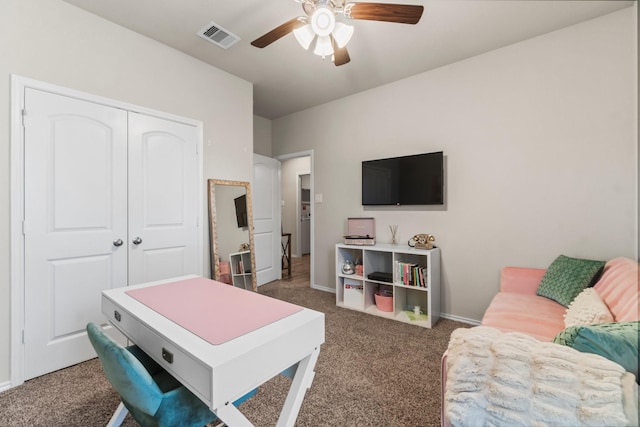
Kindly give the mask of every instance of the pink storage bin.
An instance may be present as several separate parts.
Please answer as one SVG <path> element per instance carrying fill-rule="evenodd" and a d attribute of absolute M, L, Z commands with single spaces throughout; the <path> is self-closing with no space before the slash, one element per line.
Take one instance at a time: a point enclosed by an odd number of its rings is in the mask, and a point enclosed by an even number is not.
<path fill-rule="evenodd" d="M 375 299 L 375 302 L 378 309 L 379 310 L 385 312 L 393 312 L 393 297 L 391 296 L 385 296 L 377 294 L 374 295 Z"/>
<path fill-rule="evenodd" d="M 232 281 L 230 273 L 230 262 L 228 261 L 220 261 L 219 265 L 220 271 L 220 277 L 219 281 L 226 284 L 232 284 Z"/>

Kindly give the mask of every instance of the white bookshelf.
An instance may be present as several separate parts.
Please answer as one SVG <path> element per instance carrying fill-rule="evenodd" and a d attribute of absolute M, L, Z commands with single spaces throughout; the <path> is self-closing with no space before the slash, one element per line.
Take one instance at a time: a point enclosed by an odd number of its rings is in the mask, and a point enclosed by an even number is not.
<path fill-rule="evenodd" d="M 416 249 L 402 245 L 380 244 L 367 246 L 336 244 L 336 302 L 337 306 L 427 328 L 433 327 L 440 317 L 440 249 Z M 392 311 L 381 311 L 375 301 L 375 293 L 382 289 L 392 292 Z M 355 264 L 359 258 L 363 267 L 363 274 L 343 274 L 342 268 L 347 259 Z M 369 279 L 369 275 L 375 272 L 392 273 L 392 282 Z M 415 277 L 409 264 L 422 271 L 420 283 L 404 284 L 406 279 Z M 414 312 L 417 305 L 421 314 L 417 317 Z M 401 263 L 408 266 L 404 269 L 400 268 Z"/>
<path fill-rule="evenodd" d="M 232 281 L 233 286 L 245 289 L 252 290 L 253 288 L 252 284 L 251 263 L 251 255 L 250 251 L 241 251 L 243 252 L 232 253 L 229 255 Z"/>

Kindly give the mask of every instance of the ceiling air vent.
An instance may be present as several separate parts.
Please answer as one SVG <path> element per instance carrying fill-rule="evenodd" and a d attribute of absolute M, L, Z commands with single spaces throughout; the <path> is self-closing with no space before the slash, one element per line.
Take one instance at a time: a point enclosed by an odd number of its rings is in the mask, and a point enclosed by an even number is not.
<path fill-rule="evenodd" d="M 230 32 L 218 25 L 213 22 L 211 22 L 199 31 L 197 35 L 211 42 L 224 49 L 227 49 L 241 39 L 234 34 Z"/>

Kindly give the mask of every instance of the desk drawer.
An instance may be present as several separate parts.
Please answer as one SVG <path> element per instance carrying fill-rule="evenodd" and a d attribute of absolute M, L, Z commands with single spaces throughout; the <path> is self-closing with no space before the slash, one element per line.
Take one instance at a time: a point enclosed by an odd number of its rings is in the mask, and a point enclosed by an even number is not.
<path fill-rule="evenodd" d="M 128 312 L 117 306 L 110 300 L 103 298 L 103 312 L 111 323 L 123 332 L 126 336 L 187 387 L 210 406 L 211 398 L 211 387 L 212 375 L 210 369 L 183 351 L 177 348 L 168 340 L 146 326 L 135 318 Z"/>

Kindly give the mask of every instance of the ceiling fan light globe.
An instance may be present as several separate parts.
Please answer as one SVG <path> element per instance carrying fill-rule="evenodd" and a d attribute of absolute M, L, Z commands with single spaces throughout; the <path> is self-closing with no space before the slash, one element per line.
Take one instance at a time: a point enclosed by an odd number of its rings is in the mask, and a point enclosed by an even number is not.
<path fill-rule="evenodd" d="M 315 37 L 315 34 L 310 24 L 308 24 L 293 30 L 293 32 L 295 37 L 299 44 L 306 50 L 308 50 L 312 42 Z"/>
<path fill-rule="evenodd" d="M 311 25 L 313 30 L 318 36 L 322 37 L 327 36 L 332 33 L 336 25 L 335 16 L 332 10 L 328 7 L 323 5 L 319 5 L 312 15 L 311 18 Z"/>
<path fill-rule="evenodd" d="M 333 36 L 335 40 L 338 47 L 342 48 L 347 45 L 351 38 L 353 34 L 354 30 L 354 26 L 344 24 L 340 22 L 336 22 L 334 31 L 333 32 Z"/>
<path fill-rule="evenodd" d="M 322 37 L 318 37 L 314 51 L 314 55 L 315 54 L 322 57 L 333 55 L 334 51 L 330 37 L 326 36 Z"/>

